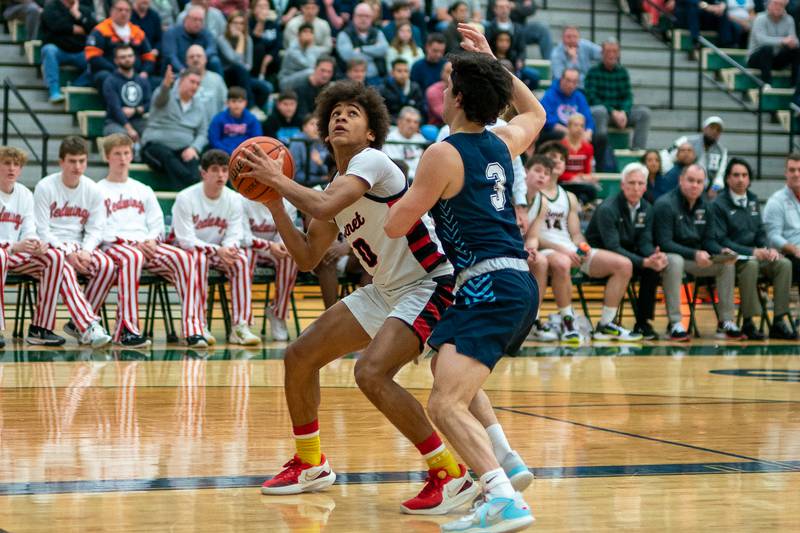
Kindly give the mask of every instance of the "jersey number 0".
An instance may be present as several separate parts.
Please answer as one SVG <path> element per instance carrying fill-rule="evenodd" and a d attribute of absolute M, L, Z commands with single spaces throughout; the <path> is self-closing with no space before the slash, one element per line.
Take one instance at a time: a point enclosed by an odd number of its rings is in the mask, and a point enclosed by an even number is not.
<path fill-rule="evenodd" d="M 502 211 L 506 205 L 505 187 L 506 181 L 506 175 L 502 166 L 498 162 L 494 162 L 487 165 L 486 170 L 486 176 L 487 180 L 494 182 L 494 193 L 490 197 L 491 203 L 496 211 Z"/>

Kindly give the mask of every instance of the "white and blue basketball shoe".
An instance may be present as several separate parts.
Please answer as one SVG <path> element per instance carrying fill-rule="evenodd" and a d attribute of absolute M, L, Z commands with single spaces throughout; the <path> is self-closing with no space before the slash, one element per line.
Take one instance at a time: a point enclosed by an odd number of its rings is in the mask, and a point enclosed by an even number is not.
<path fill-rule="evenodd" d="M 521 457 L 517 452 L 512 450 L 501 460 L 500 464 L 510 481 L 514 489 L 521 493 L 530 485 L 534 478 L 534 475 L 529 469 Z"/>
<path fill-rule="evenodd" d="M 441 531 L 445 533 L 502 533 L 519 531 L 528 527 L 534 522 L 534 517 L 529 507 L 522 498 L 518 491 L 513 498 L 503 497 L 492 497 L 488 496 L 481 502 L 477 502 L 471 513 L 458 520 L 441 525 Z"/>

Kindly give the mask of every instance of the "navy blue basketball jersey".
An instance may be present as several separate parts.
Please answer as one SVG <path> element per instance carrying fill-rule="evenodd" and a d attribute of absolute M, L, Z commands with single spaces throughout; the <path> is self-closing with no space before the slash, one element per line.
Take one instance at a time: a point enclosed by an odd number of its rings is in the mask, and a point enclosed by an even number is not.
<path fill-rule="evenodd" d="M 528 255 L 524 248 L 523 240 L 517 225 L 511 192 L 514 177 L 510 153 L 506 144 L 492 132 L 485 130 L 480 133 L 456 133 L 444 139 L 458 150 L 464 166 L 464 180 L 462 190 L 455 196 L 446 200 L 439 200 L 430 211 L 436 223 L 436 232 L 442 242 L 445 253 L 455 268 L 456 275 L 462 270 L 486 259 L 504 257 L 526 259 Z"/>

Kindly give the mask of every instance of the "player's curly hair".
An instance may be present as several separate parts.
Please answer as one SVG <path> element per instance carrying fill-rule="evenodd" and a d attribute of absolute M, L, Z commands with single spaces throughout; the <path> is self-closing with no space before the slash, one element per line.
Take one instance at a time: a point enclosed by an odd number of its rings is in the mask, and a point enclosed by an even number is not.
<path fill-rule="evenodd" d="M 461 94 L 461 107 L 469 121 L 483 125 L 495 124 L 497 118 L 510 102 L 512 91 L 512 78 L 508 71 L 495 59 L 485 54 L 470 52 L 465 52 L 455 55 L 448 56 L 452 66 L 451 78 L 452 82 L 451 94 L 454 99 Z"/>
<path fill-rule="evenodd" d="M 329 123 L 331 115 L 336 105 L 346 102 L 356 103 L 366 111 L 368 128 L 373 132 L 375 139 L 369 143 L 372 148 L 380 149 L 384 143 L 390 127 L 390 117 L 383 98 L 378 91 L 371 87 L 367 87 L 360 83 L 349 80 L 341 80 L 330 84 L 319 94 L 315 101 L 319 132 L 326 145 L 331 149 L 330 143 L 326 140 L 329 135 Z"/>

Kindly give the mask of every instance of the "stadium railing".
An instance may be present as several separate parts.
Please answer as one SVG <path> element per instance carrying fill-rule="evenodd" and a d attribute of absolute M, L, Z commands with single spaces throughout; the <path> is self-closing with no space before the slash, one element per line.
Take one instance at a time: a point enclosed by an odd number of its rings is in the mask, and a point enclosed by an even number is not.
<path fill-rule="evenodd" d="M 48 174 L 47 170 L 48 160 L 48 145 L 50 134 L 19 91 L 10 78 L 6 77 L 3 82 L 3 96 L 2 145 L 8 145 L 9 135 L 9 126 L 11 126 L 19 137 L 25 144 L 34 158 L 41 166 L 41 175 L 44 176 Z M 21 130 L 11 117 L 10 110 L 10 99 L 12 94 L 15 96 L 41 133 L 41 151 L 38 155 L 35 150 L 31 145 L 27 137 Z"/>

